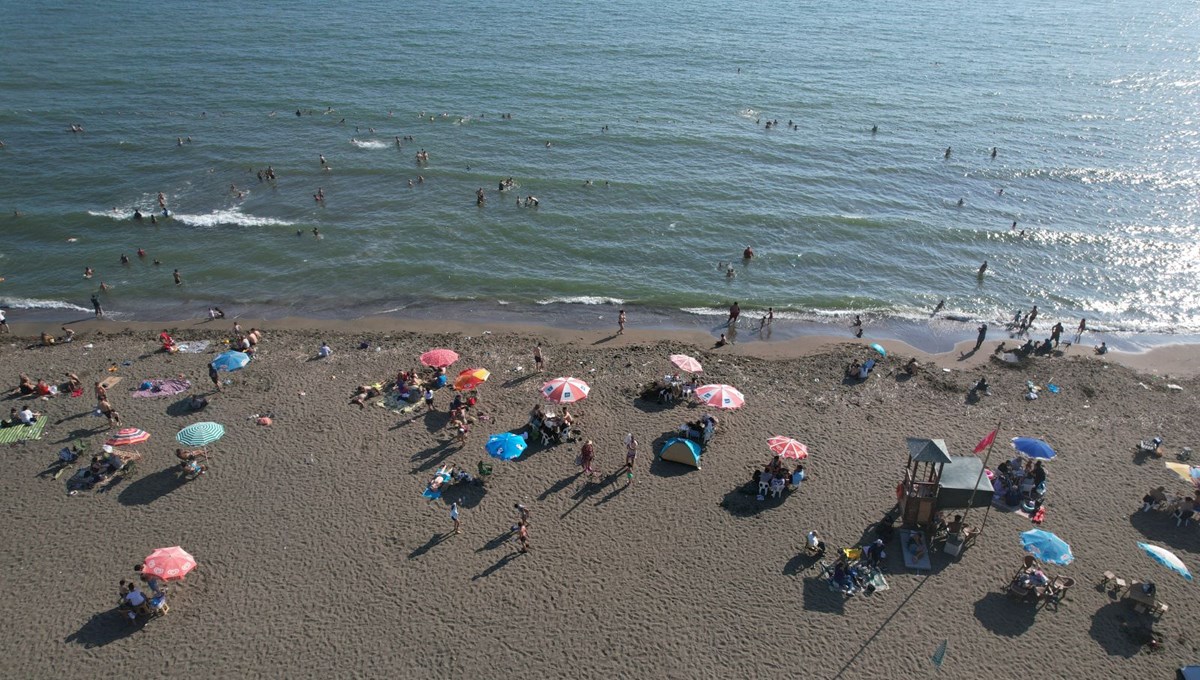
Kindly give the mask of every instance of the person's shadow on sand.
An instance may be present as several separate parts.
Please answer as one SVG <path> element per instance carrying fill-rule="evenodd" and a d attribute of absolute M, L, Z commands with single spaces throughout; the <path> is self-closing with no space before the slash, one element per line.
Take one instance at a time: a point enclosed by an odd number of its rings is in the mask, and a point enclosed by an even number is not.
<path fill-rule="evenodd" d="M 515 550 L 500 558 L 497 562 L 490 566 L 482 572 L 472 577 L 472 581 L 479 580 L 490 576 L 508 564 L 523 553 Z"/>
<path fill-rule="evenodd" d="M 424 544 L 411 551 L 407 557 L 411 560 L 422 556 L 434 547 L 440 544 L 453 535 L 452 532 L 435 534 Z"/>
<path fill-rule="evenodd" d="M 108 644 L 125 638 L 141 629 L 142 625 L 132 624 L 115 608 L 94 615 L 77 630 L 64 638 L 64 642 L 78 644 L 88 649 L 104 646 Z"/>

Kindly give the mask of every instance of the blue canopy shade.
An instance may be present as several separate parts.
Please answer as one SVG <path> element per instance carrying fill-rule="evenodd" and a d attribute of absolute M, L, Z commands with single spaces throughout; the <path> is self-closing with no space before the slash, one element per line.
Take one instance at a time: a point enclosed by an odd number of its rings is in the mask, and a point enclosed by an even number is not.
<path fill-rule="evenodd" d="M 1022 544 L 1025 550 L 1043 562 L 1060 565 L 1070 564 L 1074 559 L 1069 545 L 1053 533 L 1038 529 L 1022 532 L 1021 537 Z"/>
<path fill-rule="evenodd" d="M 248 354 L 238 351 L 231 350 L 218 355 L 211 363 L 212 367 L 219 371 L 221 370 L 233 372 L 244 367 L 250 362 L 251 358 Z"/>
<path fill-rule="evenodd" d="M 1052 447 L 1044 441 L 1039 439 L 1026 437 L 1017 437 L 1012 439 L 1012 446 L 1019 452 L 1031 458 L 1035 458 L 1049 460 L 1055 457 L 1056 453 Z"/>
<path fill-rule="evenodd" d="M 527 448 L 527 443 L 524 438 L 519 435 L 510 433 L 491 434 L 485 445 L 485 449 L 490 456 L 502 460 L 512 460 L 519 457 Z"/>
<path fill-rule="evenodd" d="M 666 441 L 658 454 L 662 459 L 693 466 L 699 469 L 702 450 L 699 444 L 689 439 L 673 438 Z"/>

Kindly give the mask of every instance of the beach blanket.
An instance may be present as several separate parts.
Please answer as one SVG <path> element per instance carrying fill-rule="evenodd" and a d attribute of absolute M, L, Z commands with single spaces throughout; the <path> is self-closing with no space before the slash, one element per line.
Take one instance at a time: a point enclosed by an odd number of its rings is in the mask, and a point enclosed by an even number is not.
<path fill-rule="evenodd" d="M 4 428 L 0 428 L 0 444 L 11 444 L 19 441 L 40 439 L 46 423 L 46 417 L 40 417 L 31 425 L 21 425 Z"/>
<path fill-rule="evenodd" d="M 139 389 L 133 392 L 133 397 L 140 398 L 150 398 L 170 396 L 181 393 L 189 389 L 191 385 L 189 381 L 182 379 L 167 379 L 165 380 L 150 380 L 152 387 L 145 389 Z"/>
<path fill-rule="evenodd" d="M 107 389 L 111 389 L 120 382 L 123 378 L 119 376 L 111 376 L 106 378 L 100 382 L 101 386 Z"/>
<path fill-rule="evenodd" d="M 929 548 L 926 541 L 925 548 L 922 554 L 918 557 L 917 552 L 914 545 L 910 545 L 912 534 L 921 533 L 910 530 L 902 530 L 899 532 L 903 556 L 906 567 L 913 569 L 927 570 L 931 569 L 931 564 L 929 554 Z M 923 533 L 921 538 L 924 539 Z"/>
<path fill-rule="evenodd" d="M 864 589 L 868 589 L 873 586 L 873 592 L 881 592 L 889 589 L 889 585 L 881 572 L 877 569 L 872 571 L 864 586 Z"/>
<path fill-rule="evenodd" d="M 375 401 L 375 405 L 381 407 L 385 408 L 395 413 L 411 413 L 416 407 L 418 403 L 411 403 L 400 398 L 398 393 L 392 392 L 382 399 Z"/>
<path fill-rule="evenodd" d="M 176 343 L 176 348 L 179 353 L 188 353 L 197 354 L 204 353 L 207 349 L 210 343 L 209 341 L 205 340 L 199 341 L 185 341 Z"/>

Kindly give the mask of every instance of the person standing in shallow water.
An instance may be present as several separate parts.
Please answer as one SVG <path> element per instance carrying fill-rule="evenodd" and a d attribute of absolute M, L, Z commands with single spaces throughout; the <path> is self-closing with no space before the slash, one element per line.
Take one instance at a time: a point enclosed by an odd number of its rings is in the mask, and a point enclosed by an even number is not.
<path fill-rule="evenodd" d="M 619 310 L 618 323 L 618 335 L 623 334 L 625 328 L 626 320 L 626 313 L 624 309 Z"/>

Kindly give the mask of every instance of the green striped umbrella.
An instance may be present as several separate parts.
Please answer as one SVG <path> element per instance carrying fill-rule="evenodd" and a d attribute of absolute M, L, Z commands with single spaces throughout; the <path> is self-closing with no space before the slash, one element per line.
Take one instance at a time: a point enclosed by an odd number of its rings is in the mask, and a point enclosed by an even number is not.
<path fill-rule="evenodd" d="M 176 438 L 182 444 L 186 446 L 203 447 L 220 439 L 224 434 L 225 430 L 221 424 L 213 422 L 199 422 L 188 426 L 179 431 Z"/>

